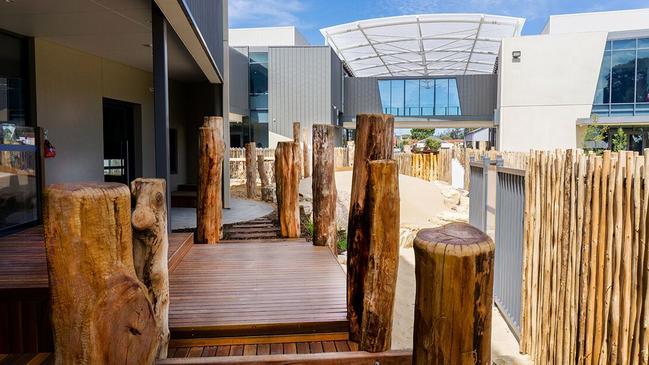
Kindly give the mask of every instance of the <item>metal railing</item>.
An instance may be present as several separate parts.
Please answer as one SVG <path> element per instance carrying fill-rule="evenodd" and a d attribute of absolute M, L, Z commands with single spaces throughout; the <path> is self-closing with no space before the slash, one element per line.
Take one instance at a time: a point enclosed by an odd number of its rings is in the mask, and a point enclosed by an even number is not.
<path fill-rule="evenodd" d="M 469 203 L 469 223 L 484 232 L 486 232 L 487 224 L 487 213 L 488 175 L 490 160 L 486 155 L 481 161 L 476 161 L 472 158 L 469 165 L 470 167 L 470 187 L 469 194 L 470 198 Z"/>
<path fill-rule="evenodd" d="M 494 287 L 494 301 L 518 339 L 520 332 L 520 324 L 522 281 L 525 190 L 525 171 L 523 170 L 502 167 L 502 159 L 498 158 L 497 163 L 496 202 L 495 256 Z"/>

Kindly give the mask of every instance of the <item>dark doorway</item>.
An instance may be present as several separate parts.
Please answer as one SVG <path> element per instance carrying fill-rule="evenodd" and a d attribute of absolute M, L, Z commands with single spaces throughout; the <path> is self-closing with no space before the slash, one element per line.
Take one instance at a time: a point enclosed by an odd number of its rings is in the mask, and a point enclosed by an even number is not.
<path fill-rule="evenodd" d="M 115 182 L 129 184 L 136 176 L 136 143 L 139 144 L 136 140 L 136 124 L 135 115 L 137 105 L 131 103 L 105 98 L 103 100 L 103 121 L 104 143 L 104 180 L 107 182 Z"/>

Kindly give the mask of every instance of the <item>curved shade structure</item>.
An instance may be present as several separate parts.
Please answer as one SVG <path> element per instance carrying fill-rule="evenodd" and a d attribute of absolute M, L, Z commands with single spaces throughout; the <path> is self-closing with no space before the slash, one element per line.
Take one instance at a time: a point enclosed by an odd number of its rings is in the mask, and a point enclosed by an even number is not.
<path fill-rule="evenodd" d="M 326 41 L 356 76 L 416 76 L 414 77 L 445 75 L 483 74 L 493 73 L 502 38 L 519 36 L 525 20 L 521 18 L 480 14 L 423 14 L 381 18 L 360 21 L 321 29 Z"/>

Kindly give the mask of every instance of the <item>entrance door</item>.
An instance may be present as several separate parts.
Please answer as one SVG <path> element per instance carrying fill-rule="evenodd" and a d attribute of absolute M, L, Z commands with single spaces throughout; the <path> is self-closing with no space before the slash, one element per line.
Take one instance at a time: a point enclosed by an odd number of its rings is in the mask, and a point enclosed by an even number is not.
<path fill-rule="evenodd" d="M 103 121 L 104 143 L 104 178 L 106 182 L 116 182 L 123 183 L 128 185 L 135 176 L 135 124 L 134 120 L 135 106 L 134 104 L 116 100 L 105 98 L 103 100 Z"/>

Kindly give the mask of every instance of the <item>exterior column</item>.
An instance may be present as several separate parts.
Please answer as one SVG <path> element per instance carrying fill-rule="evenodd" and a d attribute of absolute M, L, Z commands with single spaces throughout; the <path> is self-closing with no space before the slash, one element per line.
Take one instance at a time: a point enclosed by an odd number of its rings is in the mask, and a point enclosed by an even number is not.
<path fill-rule="evenodd" d="M 167 22 L 163 14 L 153 0 L 152 3 L 152 34 L 153 56 L 154 112 L 155 157 L 155 169 L 157 178 L 165 179 L 166 183 L 166 196 L 167 206 L 171 208 L 170 179 L 169 140 L 169 106 L 168 73 L 167 30 Z M 167 216 L 167 229 L 171 231 L 171 209 L 169 209 Z"/>

